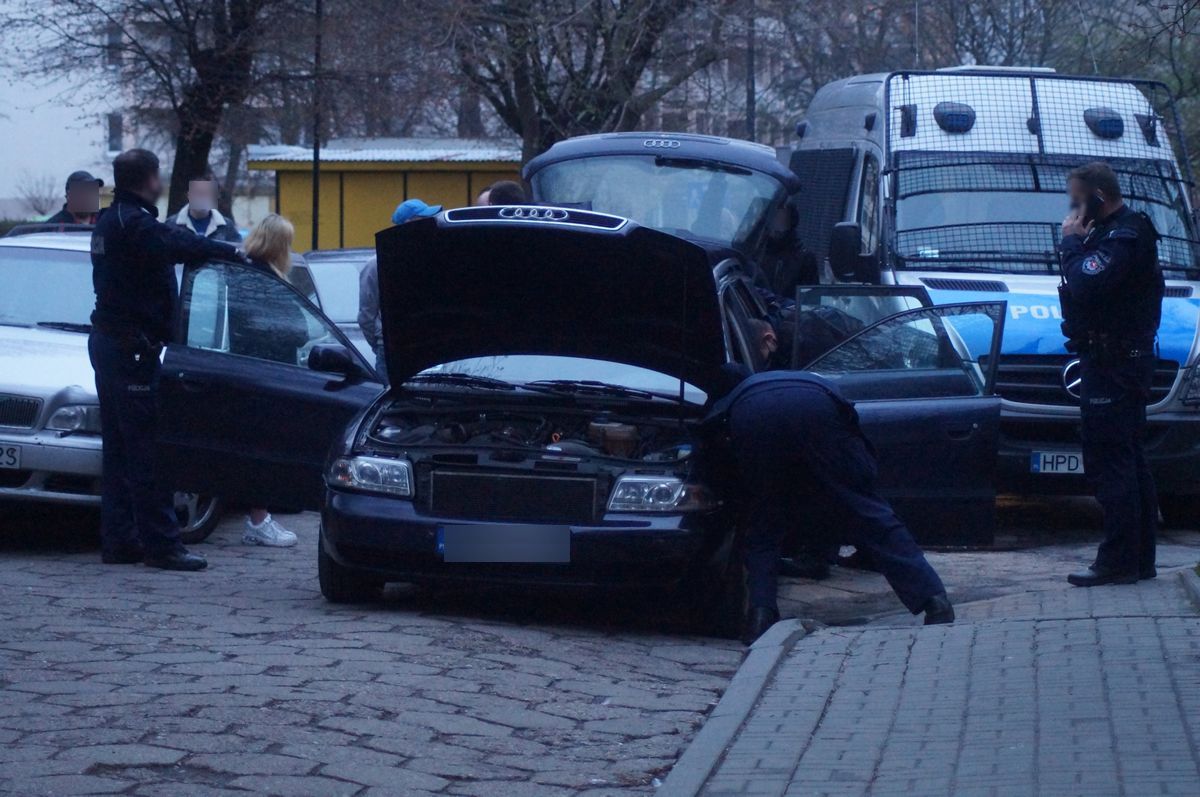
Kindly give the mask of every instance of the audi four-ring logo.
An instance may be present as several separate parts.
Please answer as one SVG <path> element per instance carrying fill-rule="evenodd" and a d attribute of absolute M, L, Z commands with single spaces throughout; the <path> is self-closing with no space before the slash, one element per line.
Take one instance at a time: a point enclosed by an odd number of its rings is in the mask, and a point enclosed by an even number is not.
<path fill-rule="evenodd" d="M 678 140 L 664 139 L 645 139 L 642 146 L 649 148 L 660 148 L 673 149 L 678 148 L 682 145 Z"/>
<path fill-rule="evenodd" d="M 501 209 L 498 214 L 501 218 L 512 219 L 544 220 L 553 221 L 566 221 L 569 217 L 568 211 L 558 208 L 546 208 L 522 206 L 509 206 Z"/>
<path fill-rule="evenodd" d="M 1081 396 L 1081 363 L 1079 359 L 1074 359 L 1067 363 L 1062 372 L 1062 385 L 1067 394 L 1078 400 Z"/>

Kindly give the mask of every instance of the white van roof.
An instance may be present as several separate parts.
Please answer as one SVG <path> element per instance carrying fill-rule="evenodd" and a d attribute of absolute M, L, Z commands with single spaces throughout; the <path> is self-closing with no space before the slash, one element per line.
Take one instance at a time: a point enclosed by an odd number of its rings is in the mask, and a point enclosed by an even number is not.
<path fill-rule="evenodd" d="M 803 130 L 798 148 L 807 149 L 859 140 L 893 150 L 1064 154 L 1098 159 L 1131 158 L 1175 161 L 1172 142 L 1162 117 L 1173 115 L 1169 94 L 1160 84 L 1118 79 L 1079 78 L 1031 68 L 997 68 L 970 66 L 932 72 L 883 73 L 857 76 L 828 84 L 816 93 L 799 128 Z M 948 132 L 934 117 L 940 103 L 957 103 L 973 111 L 974 122 L 965 132 Z M 1093 129 L 1085 117 L 1102 117 L 1107 120 Z"/>

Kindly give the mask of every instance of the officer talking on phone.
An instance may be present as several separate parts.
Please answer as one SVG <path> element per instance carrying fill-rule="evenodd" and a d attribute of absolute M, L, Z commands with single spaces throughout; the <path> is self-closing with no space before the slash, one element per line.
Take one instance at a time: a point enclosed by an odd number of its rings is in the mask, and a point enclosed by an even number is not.
<path fill-rule="evenodd" d="M 1096 162 L 1076 168 L 1067 177 L 1072 210 L 1063 222 L 1060 258 L 1063 280 L 1060 290 L 1067 349 L 1079 355 L 1082 381 L 1080 394 L 1084 469 L 1104 512 L 1104 537 L 1092 566 L 1067 578 L 1072 585 L 1087 587 L 1108 584 L 1129 584 L 1155 576 L 1155 541 L 1158 511 L 1156 491 L 1144 452 L 1142 437 L 1156 358 L 1156 339 L 1165 287 L 1157 256 L 1157 232 L 1146 214 L 1129 209 L 1124 203 L 1116 175 L 1106 163 Z"/>
<path fill-rule="evenodd" d="M 234 246 L 201 237 L 187 229 L 159 222 L 156 204 L 162 192 L 158 158 L 148 150 L 134 149 L 120 154 L 113 162 L 115 189 L 112 205 L 100 214 L 90 243 L 96 304 L 88 346 L 99 396 L 102 432 L 102 491 L 101 518 L 102 561 L 107 564 L 144 564 L 164 569 L 192 571 L 206 568 L 206 558 L 188 552 L 178 540 L 179 531 L 170 486 L 163 484 L 155 470 L 154 453 L 158 413 L 157 394 L 161 351 L 172 334 L 177 290 L 174 264 L 212 258 L 225 260 L 239 258 Z"/>

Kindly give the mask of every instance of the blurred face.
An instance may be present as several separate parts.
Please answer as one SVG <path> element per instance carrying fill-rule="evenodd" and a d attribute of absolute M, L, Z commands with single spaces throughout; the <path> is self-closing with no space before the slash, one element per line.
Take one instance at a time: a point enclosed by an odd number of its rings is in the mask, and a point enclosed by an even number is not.
<path fill-rule="evenodd" d="M 215 181 L 201 180 L 194 180 L 189 182 L 189 188 L 187 196 L 189 205 L 189 211 L 194 215 L 202 217 L 210 213 L 216 207 L 217 193 L 217 185 Z"/>
<path fill-rule="evenodd" d="M 95 182 L 76 182 L 71 185 L 66 194 L 67 210 L 75 215 L 86 215 L 98 212 L 100 200 L 100 188 Z"/>
<path fill-rule="evenodd" d="M 157 202 L 162 195 L 164 189 L 161 174 L 156 171 L 152 176 L 147 179 L 142 195 L 143 197 L 151 202 Z"/>
<path fill-rule="evenodd" d="M 1091 189 L 1087 184 L 1080 180 L 1076 179 L 1072 179 L 1068 181 L 1067 190 L 1071 209 L 1087 212 L 1089 200 L 1094 196 L 1098 198 L 1100 202 L 1107 202 L 1107 198 L 1101 192 Z"/>

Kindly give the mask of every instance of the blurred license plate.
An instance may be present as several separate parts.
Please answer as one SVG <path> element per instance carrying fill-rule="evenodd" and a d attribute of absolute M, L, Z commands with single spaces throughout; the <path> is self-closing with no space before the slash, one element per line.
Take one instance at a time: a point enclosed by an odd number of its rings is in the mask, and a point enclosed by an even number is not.
<path fill-rule="evenodd" d="M 0 469 L 19 469 L 21 465 L 21 447 L 13 445 L 0 445 Z"/>
<path fill-rule="evenodd" d="M 1052 452 L 1033 452 L 1031 459 L 1031 473 L 1068 474 L 1084 474 L 1082 455 L 1078 452 L 1060 451 Z"/>
<path fill-rule="evenodd" d="M 442 526 L 438 531 L 438 548 L 445 562 L 474 563 L 568 563 L 570 559 L 570 547 L 571 535 L 569 526 L 530 524 L 458 524 Z"/>

